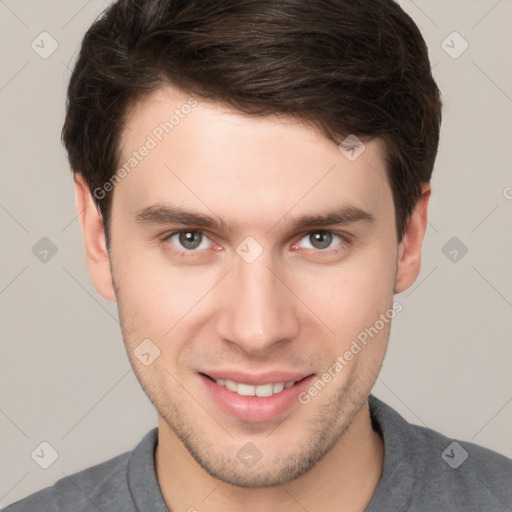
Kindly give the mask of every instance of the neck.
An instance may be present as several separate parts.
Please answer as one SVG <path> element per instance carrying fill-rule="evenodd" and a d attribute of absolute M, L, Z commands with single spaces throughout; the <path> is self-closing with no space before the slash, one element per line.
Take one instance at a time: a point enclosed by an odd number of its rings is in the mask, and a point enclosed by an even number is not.
<path fill-rule="evenodd" d="M 266 512 L 277 509 L 287 512 L 309 510 L 363 512 L 369 503 L 381 477 L 384 454 L 384 447 L 381 437 L 372 429 L 368 404 L 365 403 L 343 435 L 328 453 L 306 474 L 282 486 L 254 489 L 237 487 L 213 478 L 198 465 L 163 419 L 159 416 L 159 439 L 155 457 L 156 473 L 161 490 L 169 510 L 221 512 L 227 510 L 238 512 Z"/>

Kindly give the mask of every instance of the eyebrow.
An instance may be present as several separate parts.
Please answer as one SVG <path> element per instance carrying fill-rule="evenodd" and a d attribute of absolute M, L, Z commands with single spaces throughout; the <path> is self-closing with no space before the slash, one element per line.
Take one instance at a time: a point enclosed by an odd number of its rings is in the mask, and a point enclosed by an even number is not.
<path fill-rule="evenodd" d="M 233 231 L 224 221 L 209 216 L 168 205 L 157 204 L 137 211 L 135 217 L 136 222 L 140 224 L 158 225 L 181 224 L 186 226 L 190 225 L 222 231 Z"/>
<path fill-rule="evenodd" d="M 330 211 L 324 213 L 313 215 L 306 215 L 294 220 L 291 224 L 292 229 L 296 230 L 304 228 L 319 227 L 334 225 L 349 225 L 358 222 L 363 222 L 371 224 L 376 222 L 375 216 L 368 211 L 362 208 L 354 206 L 342 206 Z"/>
<path fill-rule="evenodd" d="M 227 231 L 234 232 L 234 227 L 220 219 L 169 205 L 160 204 L 156 204 L 137 211 L 135 215 L 135 219 L 138 224 L 151 225 L 167 225 L 176 224 L 206 228 L 219 231 Z M 358 222 L 375 223 L 376 219 L 374 215 L 362 208 L 354 206 L 340 206 L 340 207 L 318 214 L 305 215 L 298 218 L 293 219 L 290 226 L 292 230 L 296 230 L 314 227 L 321 227 L 335 225 L 348 225 Z"/>

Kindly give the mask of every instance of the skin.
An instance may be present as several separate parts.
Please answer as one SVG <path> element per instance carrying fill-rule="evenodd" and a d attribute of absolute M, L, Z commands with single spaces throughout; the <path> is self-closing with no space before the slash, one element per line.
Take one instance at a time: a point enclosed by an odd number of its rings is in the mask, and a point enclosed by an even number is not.
<path fill-rule="evenodd" d="M 281 116 L 249 117 L 220 104 L 202 101 L 114 188 L 112 210 L 110 254 L 107 250 L 101 216 L 79 171 L 76 175 L 76 197 L 90 273 L 97 291 L 108 300 L 117 301 L 124 340 L 135 374 L 158 412 L 159 442 L 155 458 L 158 481 L 170 510 L 247 511 L 284 510 L 363 511 L 371 499 L 382 472 L 383 444 L 379 435 L 372 430 L 367 399 L 381 367 L 389 337 L 389 323 L 307 405 L 298 404 L 275 420 L 261 422 L 240 420 L 220 410 L 207 394 L 196 372 L 207 369 L 239 369 L 251 374 L 272 370 L 293 370 L 320 376 L 346 351 L 354 339 L 392 306 L 394 295 L 410 287 L 419 273 L 422 241 L 425 234 L 430 187 L 425 183 L 422 196 L 408 222 L 402 242 L 398 243 L 393 202 L 384 162 L 384 146 L 378 138 L 367 142 L 365 150 L 355 161 L 349 161 L 336 146 L 309 124 Z M 123 157 L 140 147 L 155 127 L 191 96 L 166 86 L 135 105 L 122 134 Z M 199 228 L 206 237 L 198 249 L 187 251 L 171 233 L 195 227 L 177 223 L 161 225 L 136 222 L 137 211 L 156 204 L 172 205 L 224 221 L 232 230 Z M 374 217 L 374 222 L 358 221 L 342 225 L 294 227 L 293 222 L 304 215 L 318 215 L 341 204 L 363 209 Z M 254 238 L 264 251 L 253 263 L 246 263 L 235 250 L 248 235 Z M 133 353 L 143 339 L 150 339 L 160 349 L 160 356 L 146 367 Z M 262 453 L 258 463 L 249 469 L 237 459 L 237 452 L 249 441 Z M 327 248 L 318 248 L 309 236 L 321 230 L 337 233 Z"/>

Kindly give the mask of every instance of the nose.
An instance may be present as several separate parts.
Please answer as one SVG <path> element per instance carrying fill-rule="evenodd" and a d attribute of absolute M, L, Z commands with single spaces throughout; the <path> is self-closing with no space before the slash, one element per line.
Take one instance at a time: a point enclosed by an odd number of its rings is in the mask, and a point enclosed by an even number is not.
<path fill-rule="evenodd" d="M 264 253 L 256 261 L 249 263 L 236 256 L 233 269 L 229 274 L 223 284 L 219 299 L 220 303 L 217 325 L 218 335 L 223 339 L 237 345 L 247 353 L 256 356 L 266 356 L 277 345 L 281 345 L 297 337 L 300 327 L 299 302 L 286 282 L 286 276 L 272 262 L 272 258 Z"/>

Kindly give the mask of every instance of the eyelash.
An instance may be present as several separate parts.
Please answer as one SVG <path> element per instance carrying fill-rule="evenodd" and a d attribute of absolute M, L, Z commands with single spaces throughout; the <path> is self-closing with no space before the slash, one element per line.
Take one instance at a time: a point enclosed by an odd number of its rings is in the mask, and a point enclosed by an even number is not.
<path fill-rule="evenodd" d="M 298 241 L 293 243 L 291 247 L 296 247 L 301 240 L 306 237 L 316 233 L 324 233 L 339 237 L 342 241 L 333 248 L 327 249 L 312 249 L 315 253 L 322 254 L 334 254 L 346 249 L 351 243 L 350 238 L 347 234 L 329 230 L 323 230 L 319 229 L 306 232 L 307 233 L 302 234 Z M 174 245 L 169 241 L 173 236 L 189 232 L 200 233 L 212 243 L 216 247 L 215 251 L 221 248 L 214 242 L 201 230 L 189 229 L 175 231 L 164 236 L 162 240 L 166 245 L 168 247 Z M 175 248 L 169 250 L 174 253 L 184 257 L 196 257 L 201 256 L 201 252 L 207 249 L 182 249 L 182 250 Z"/>

